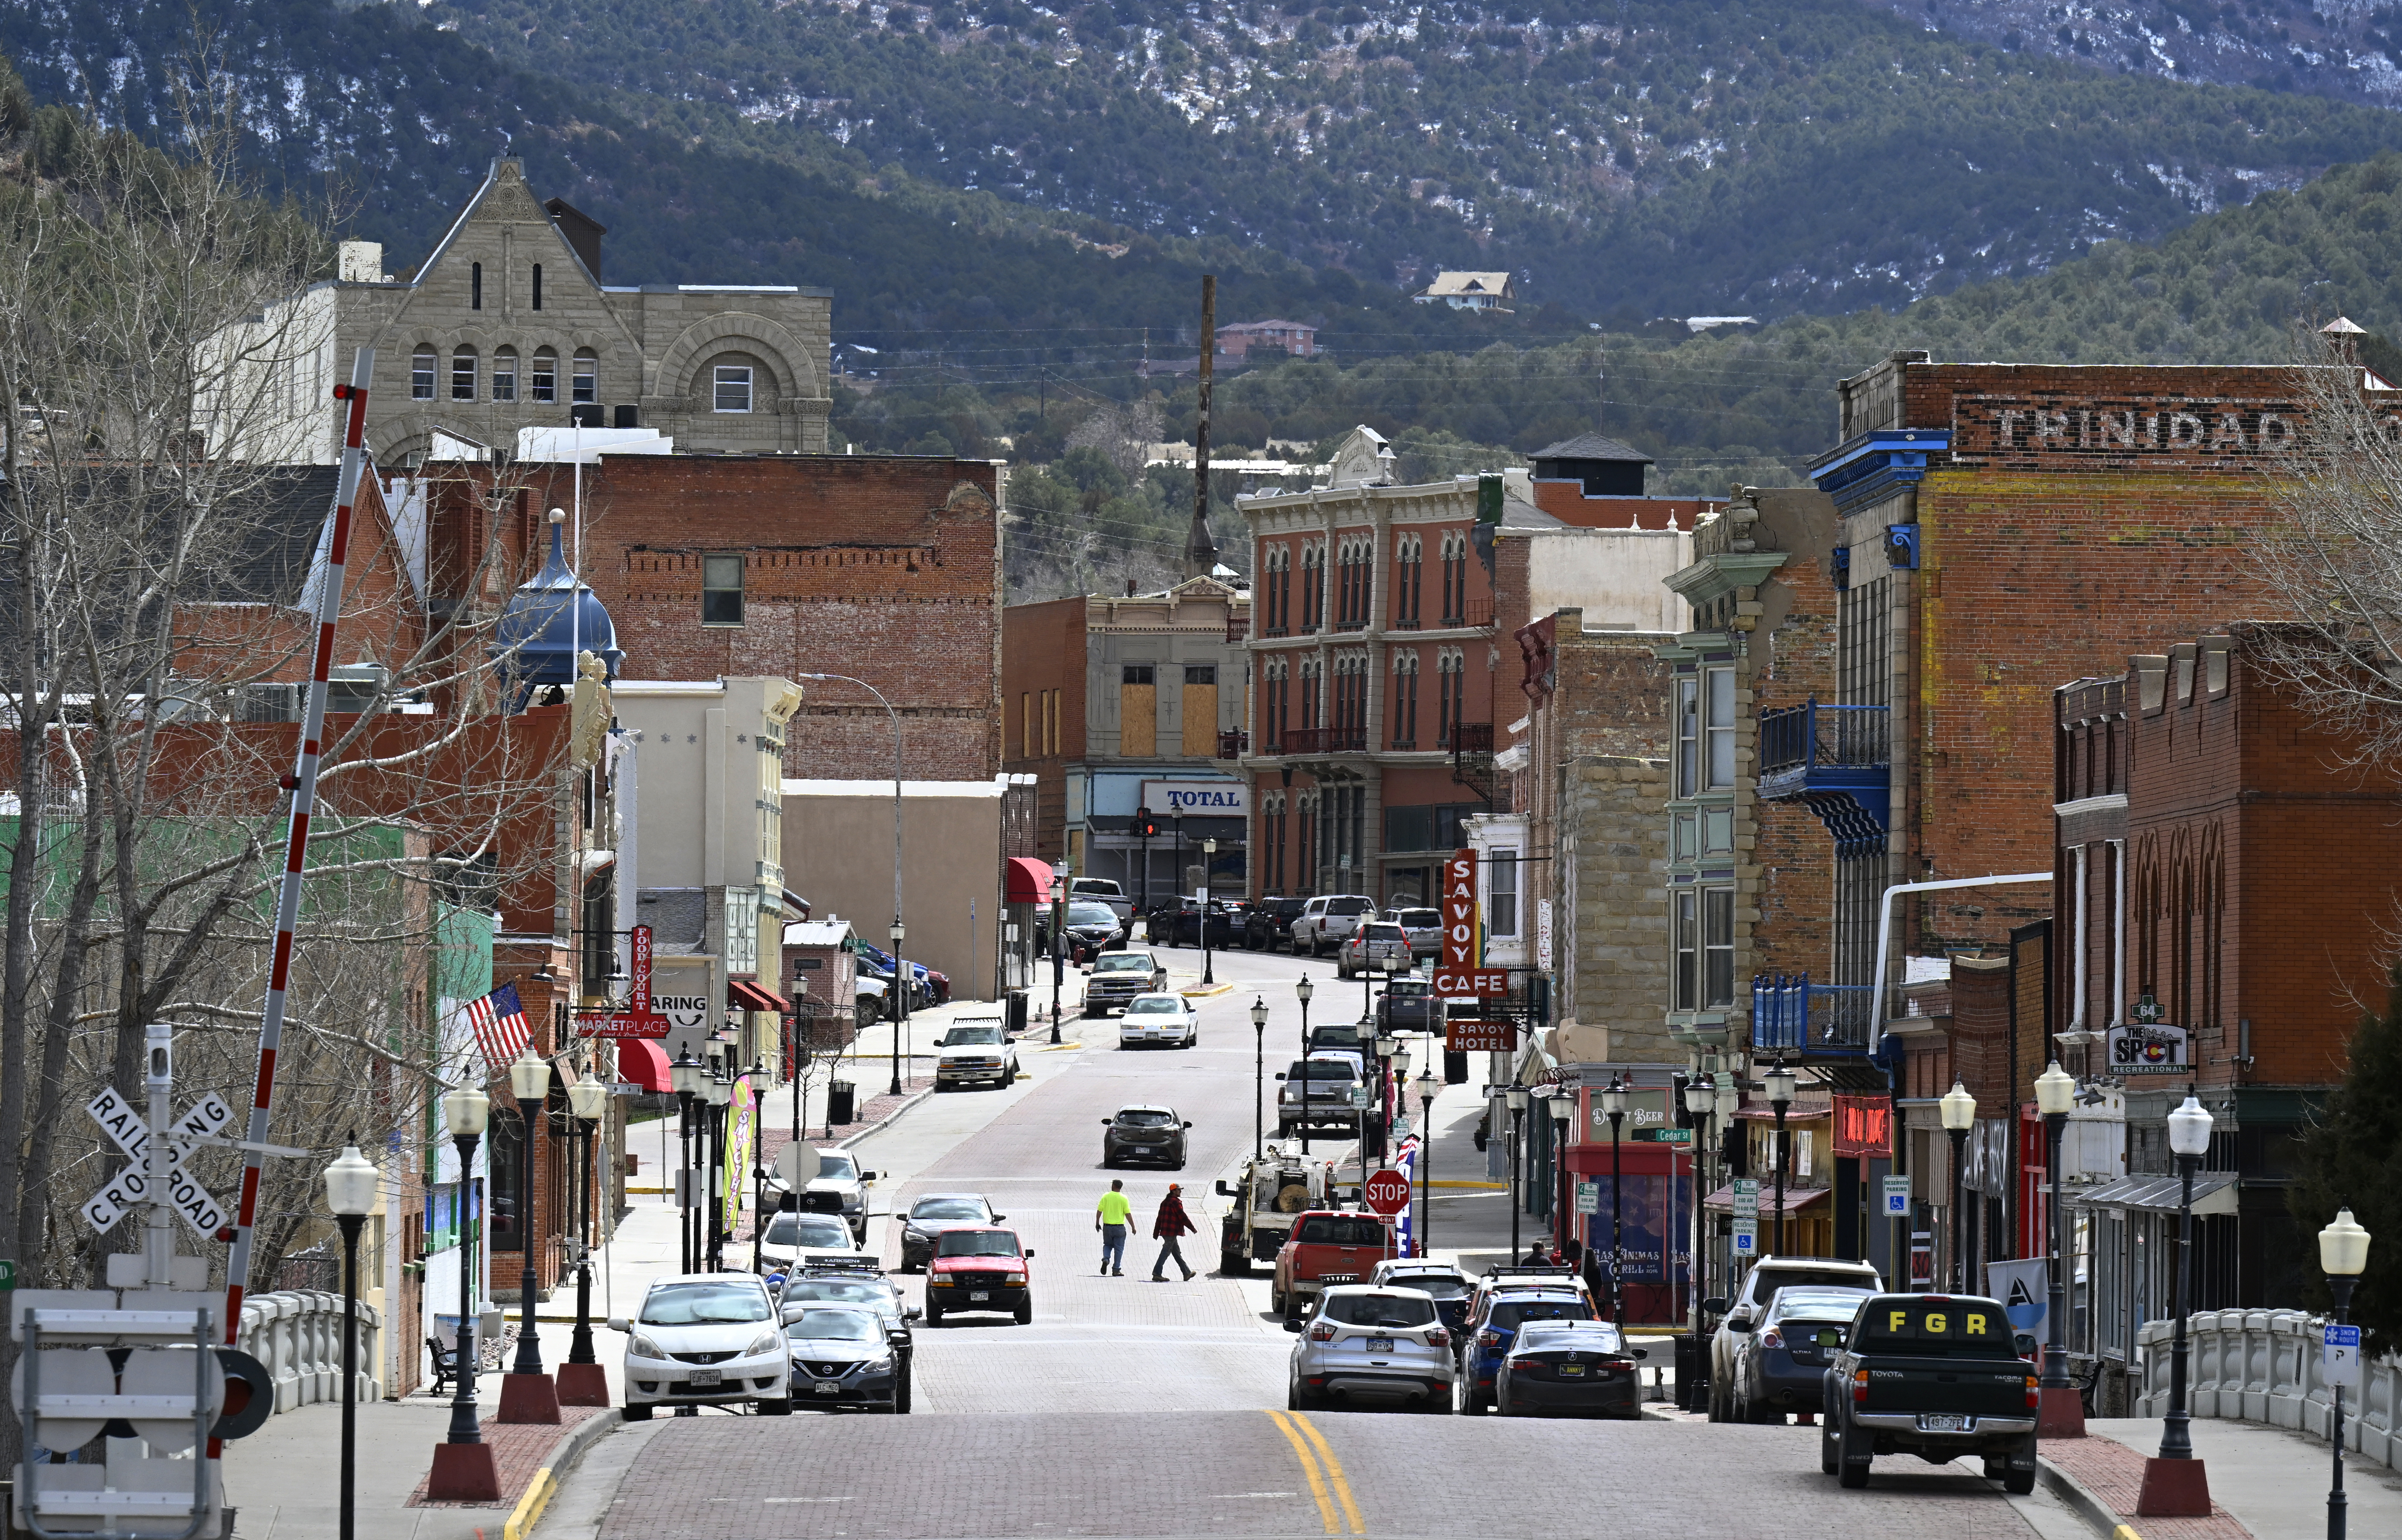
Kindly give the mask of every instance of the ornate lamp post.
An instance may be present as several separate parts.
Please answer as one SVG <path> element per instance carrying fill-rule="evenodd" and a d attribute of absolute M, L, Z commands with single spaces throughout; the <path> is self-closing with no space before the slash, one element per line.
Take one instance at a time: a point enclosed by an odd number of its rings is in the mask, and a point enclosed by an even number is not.
<path fill-rule="evenodd" d="M 1954 1085 L 1940 1101 L 1941 1122 L 1949 1136 L 1951 1150 L 1951 1201 L 1950 1217 L 1953 1289 L 1956 1292 L 1967 1292 L 1967 1265 L 1964 1248 L 1965 1229 L 1962 1209 L 1964 1189 L 1963 1173 L 1965 1143 L 1974 1124 L 1977 1102 L 1957 1078 Z"/>
<path fill-rule="evenodd" d="M 1305 973 L 1296 982 L 1295 992 L 1301 1010 L 1300 1059 L 1307 1061 L 1309 1050 L 1308 1016 L 1309 1005 L 1314 994 L 1314 984 Z M 1302 1152 L 1305 1157 L 1309 1151 L 1308 1100 L 1307 1082 L 1305 1078 L 1302 1087 L 1300 1107 Z"/>
<path fill-rule="evenodd" d="M 1568 1132 L 1575 1109 L 1576 1093 L 1572 1088 L 1561 1085 L 1553 1087 L 1548 1105 L 1553 1125 L 1554 1169 L 1554 1183 L 1558 1196 L 1556 1226 L 1553 1234 L 1553 1250 L 1564 1252 L 1566 1240 L 1571 1232 L 1570 1186 L 1571 1176 L 1568 1162 Z"/>
<path fill-rule="evenodd" d="M 2188 1406 L 2188 1317 L 2192 1310 L 2192 1207 L 2194 1176 L 2209 1148 L 2214 1119 L 2189 1089 L 2184 1103 L 2167 1116 L 2169 1145 L 2177 1161 L 2181 1183 L 2174 1336 L 2171 1362 L 2171 1405 L 2166 1414 L 2159 1455 L 2147 1461 L 2136 1507 L 2139 1516 L 2207 1517 L 2211 1511 L 2204 1464 L 2195 1458 L 2190 1439 Z"/>
<path fill-rule="evenodd" d="M 725 1162 L 726 1118 L 733 1090 L 730 1077 L 721 1074 L 707 1077 L 705 1116 L 709 1119 L 708 1164 L 701 1186 L 707 1203 L 704 1261 L 707 1271 L 723 1271 L 723 1201 L 720 1189 Z"/>
<path fill-rule="evenodd" d="M 593 1162 L 599 1126 L 607 1110 L 612 1090 L 607 1083 L 587 1076 L 567 1088 L 575 1130 L 582 1142 L 582 1155 L 576 1169 L 581 1202 L 576 1216 L 576 1318 L 568 1356 L 558 1374 L 561 1403 L 565 1405 L 609 1406 L 605 1376 L 597 1360 L 589 1316 L 593 1196 L 597 1175 Z"/>
<path fill-rule="evenodd" d="M 482 1442 L 476 1392 L 478 1362 L 475 1267 L 481 1242 L 466 1219 L 475 1151 L 489 1125 L 489 1096 L 473 1083 L 449 1091 L 442 1098 L 443 1120 L 459 1155 L 461 1234 L 460 1319 L 456 1351 L 457 1377 L 446 1442 L 436 1446 L 428 1495 L 446 1501 L 497 1502 L 500 1496 L 496 1466 L 490 1448 Z"/>
<path fill-rule="evenodd" d="M 1767 1094 L 1774 1114 L 1774 1249 L 1778 1256 L 1786 1253 L 1786 1220 L 1785 1201 L 1787 1170 L 1788 1163 L 1786 1125 L 1787 1116 L 1795 1093 L 1795 1076 L 1782 1064 L 1781 1057 L 1764 1079 Z"/>
<path fill-rule="evenodd" d="M 764 1142 L 760 1135 L 760 1111 L 766 1078 L 765 1066 L 754 1057 L 754 1063 L 748 1073 L 752 1110 L 752 1173 L 753 1191 L 752 1196 L 753 1240 L 752 1272 L 765 1276 L 763 1248 L 766 1225 L 766 1183 L 769 1174 L 762 1157 Z"/>
<path fill-rule="evenodd" d="M 1380 1122 L 1375 1153 L 1381 1159 L 1385 1152 L 1391 1121 L 1387 1094 L 1392 1058 L 1401 1046 L 1399 1038 L 1388 1032 L 1379 1031 L 1373 1040 L 1376 1072 L 1375 1108 Z M 1364 1139 L 1362 1148 L 1362 1166 L 1364 1182 L 1368 1151 Z"/>
<path fill-rule="evenodd" d="M 2048 1271 L 2047 1343 L 2040 1388 L 2041 1410 L 2038 1437 L 2071 1436 L 2082 1433 L 2082 1408 L 2067 1373 L 2064 1328 L 2066 1282 L 2061 1161 L 2061 1147 L 2065 1125 L 2075 1099 L 2076 1082 L 2054 1059 L 2035 1083 L 2036 1104 L 2047 1128 L 2050 1179 L 2050 1265 Z"/>
<path fill-rule="evenodd" d="M 345 1311 L 341 1345 L 343 1387 L 338 1478 L 338 1540 L 355 1540 L 355 1445 L 357 1386 L 357 1254 L 361 1228 L 375 1206 L 381 1185 L 381 1174 L 357 1148 L 353 1137 L 324 1173 L 328 1206 L 339 1228 L 343 1245 L 343 1296 Z"/>
<path fill-rule="evenodd" d="M 1420 1217 L 1417 1237 L 1417 1254 L 1421 1257 L 1430 1256 L 1430 1178 L 1432 1133 L 1431 1107 L 1442 1089 L 1443 1082 L 1429 1065 L 1414 1084 L 1421 1104 L 1418 1151 L 1421 1179 Z"/>
<path fill-rule="evenodd" d="M 903 1094 L 902 1051 L 903 1033 L 909 1011 L 912 981 L 902 950 L 905 935 L 905 927 L 897 915 L 890 928 L 893 962 L 892 998 L 890 1079 L 887 1093 L 896 1096 Z"/>
<path fill-rule="evenodd" d="M 1209 901 L 1213 874 L 1211 869 L 1217 848 L 1217 839 L 1208 836 L 1201 842 L 1205 857 L 1200 924 L 1202 948 L 1204 953 L 1204 976 L 1201 982 L 1205 987 L 1215 984 L 1208 936 L 1209 917 Z"/>
<path fill-rule="evenodd" d="M 1511 1257 L 1513 1262 L 1519 1254 L 1520 1239 L 1520 1219 L 1524 1205 L 1521 1165 L 1524 1133 L 1524 1117 L 1531 1097 L 1525 1086 L 1512 1084 L 1505 1091 L 1504 1099 L 1510 1113 L 1509 1183 L 1511 1209 Z"/>
<path fill-rule="evenodd" d="M 688 1043 L 670 1065 L 670 1081 L 680 1106 L 678 1185 L 683 1211 L 680 1216 L 680 1271 L 686 1274 L 697 1272 L 697 1204 L 692 1194 L 694 1106 L 704 1083 L 702 1065 Z"/>
<path fill-rule="evenodd" d="M 502 1422 L 558 1423 L 557 1387 L 544 1370 L 535 1322 L 537 1294 L 534 1147 L 551 1079 L 551 1066 L 529 1043 L 508 1073 L 520 1115 L 520 1180 L 517 1221 L 521 1252 L 519 1335 L 515 1361 L 503 1383 Z"/>
<path fill-rule="evenodd" d="M 1709 1361 L 1702 1301 L 1706 1295 L 1707 1251 L 1702 1197 L 1708 1184 L 1703 1174 L 1708 1167 L 1708 1143 L 1714 1128 L 1718 1093 L 1712 1077 L 1700 1074 L 1689 1082 L 1684 1093 L 1687 1109 L 1692 1120 L 1695 1147 L 1695 1200 L 1689 1276 L 1691 1331 L 1690 1349 L 1692 1384 L 1687 1386 L 1680 1376 L 1679 1396 L 1683 1409 L 1692 1411 L 1706 1404 L 1702 1390 Z"/>
<path fill-rule="evenodd" d="M 2326 1274 L 2333 1298 L 2336 1325 L 2348 1325 L 2348 1306 L 2354 1289 L 2365 1267 L 2371 1236 L 2355 1221 L 2348 1205 L 2320 1232 L 2318 1237 L 2323 1272 Z M 2343 1488 L 2344 1450 L 2342 1389 L 2333 1388 L 2332 1448 L 2333 1451 L 2333 1482 L 2327 1501 L 2327 1540 L 2345 1540 L 2348 1503 Z"/>
<path fill-rule="evenodd" d="M 1064 942 L 1063 934 L 1067 888 L 1065 879 L 1055 874 L 1050 892 L 1052 914 L 1049 934 L 1050 952 L 1053 968 L 1053 999 L 1049 1040 L 1052 1046 L 1060 1045 L 1061 997 L 1064 977 Z"/>
<path fill-rule="evenodd" d="M 1263 997 L 1255 997 L 1255 1002 L 1249 1014 L 1255 1030 L 1255 1091 L 1254 1099 L 1255 1127 L 1254 1156 L 1256 1161 L 1263 1155 L 1263 1119 L 1264 1081 L 1263 1060 L 1264 1029 L 1270 1013 Z"/>
<path fill-rule="evenodd" d="M 1622 1275 L 1622 1192 L 1621 1160 L 1622 1125 L 1628 1109 L 1628 1087 L 1615 1075 L 1602 1094 L 1603 1110 L 1611 1126 L 1612 1184 L 1612 1257 L 1610 1277 L 1612 1320 L 1623 1325 Z"/>

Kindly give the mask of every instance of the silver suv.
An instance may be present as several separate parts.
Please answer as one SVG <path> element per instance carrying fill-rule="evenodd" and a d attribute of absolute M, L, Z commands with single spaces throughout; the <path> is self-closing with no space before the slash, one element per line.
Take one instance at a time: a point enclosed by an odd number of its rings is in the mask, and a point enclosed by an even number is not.
<path fill-rule="evenodd" d="M 1299 915 L 1291 923 L 1289 932 L 1290 950 L 1297 956 L 1305 952 L 1315 957 L 1337 947 L 1351 935 L 1359 919 L 1374 914 L 1375 905 L 1372 899 L 1357 895 L 1322 895 L 1309 899 Z"/>
<path fill-rule="evenodd" d="M 1435 908 L 1401 907 L 1389 910 L 1385 918 L 1401 926 L 1408 939 L 1413 957 L 1440 956 L 1443 945 L 1441 912 Z"/>
<path fill-rule="evenodd" d="M 1286 1329 L 1300 1335 L 1290 1358 L 1289 1408 L 1297 1410 L 1318 1406 L 1332 1398 L 1371 1400 L 1402 1404 L 1435 1412 L 1450 1411 L 1456 1373 L 1450 1329 L 1443 1323 L 1434 1299 L 1418 1289 L 1339 1284 L 1323 1289 L 1310 1316 L 1286 1320 Z"/>

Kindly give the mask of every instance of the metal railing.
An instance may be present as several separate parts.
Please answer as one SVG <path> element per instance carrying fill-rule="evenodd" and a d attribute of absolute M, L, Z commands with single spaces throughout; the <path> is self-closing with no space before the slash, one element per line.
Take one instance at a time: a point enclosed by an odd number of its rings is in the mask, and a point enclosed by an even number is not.
<path fill-rule="evenodd" d="M 1239 730 L 1221 731 L 1218 736 L 1218 752 L 1216 757 L 1220 759 L 1234 759 L 1241 757 L 1249 752 L 1249 736 L 1247 731 Z"/>
<path fill-rule="evenodd" d="M 1888 712 L 1885 707 L 1823 704 L 1814 700 L 1804 705 L 1763 711 L 1759 718 L 1759 777 L 1763 779 L 1783 774 L 1829 768 L 1871 770 L 1888 766 Z"/>
<path fill-rule="evenodd" d="M 1443 743 L 1456 754 L 1492 753 L 1494 746 L 1494 730 L 1492 722 L 1468 723 L 1454 723 Z"/>
<path fill-rule="evenodd" d="M 1494 602 L 1490 598 L 1459 600 L 1459 612 L 1443 616 L 1441 621 L 1442 626 L 1451 628 L 1480 628 L 1494 625 Z"/>
<path fill-rule="evenodd" d="M 1280 752 L 1290 755 L 1301 755 L 1366 750 L 1365 730 L 1352 727 L 1319 727 L 1286 730 L 1281 738 Z"/>
<path fill-rule="evenodd" d="M 1805 974 L 1755 976 L 1752 986 L 1752 1038 L 1754 1049 L 1797 1052 L 1865 1051 L 1875 990 L 1870 985 L 1813 984 Z"/>

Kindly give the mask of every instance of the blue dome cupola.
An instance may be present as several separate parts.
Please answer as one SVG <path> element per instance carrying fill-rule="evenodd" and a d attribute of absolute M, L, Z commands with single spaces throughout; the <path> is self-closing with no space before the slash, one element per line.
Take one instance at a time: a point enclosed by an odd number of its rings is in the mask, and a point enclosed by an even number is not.
<path fill-rule="evenodd" d="M 616 678 L 623 654 L 616 646 L 613 623 L 601 602 L 569 567 L 563 549 L 564 510 L 554 508 L 549 512 L 550 549 L 544 568 L 513 593 L 496 626 L 491 653 L 506 678 L 518 686 L 520 707 L 541 686 L 574 687 L 577 652 L 589 652 L 600 659 L 611 681 Z"/>

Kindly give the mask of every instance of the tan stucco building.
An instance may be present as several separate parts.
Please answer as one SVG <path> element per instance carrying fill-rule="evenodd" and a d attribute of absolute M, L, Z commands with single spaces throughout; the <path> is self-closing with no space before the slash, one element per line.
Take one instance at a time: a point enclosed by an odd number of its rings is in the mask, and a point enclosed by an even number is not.
<path fill-rule="evenodd" d="M 538 199 L 517 158 L 502 157 L 430 255 L 405 278 L 387 273 L 380 245 L 343 242 L 338 276 L 281 300 L 221 341 L 250 355 L 229 377 L 245 400 L 230 416 L 247 424 L 239 450 L 255 458 L 318 464 L 338 461 L 340 447 L 330 388 L 349 378 L 355 348 L 377 350 L 366 435 L 379 464 L 395 469 L 425 458 L 436 433 L 513 455 L 519 429 L 533 427 L 642 427 L 667 434 L 681 451 L 822 453 L 826 447 L 831 291 L 806 287 L 687 284 L 604 285 L 601 226 L 559 199 Z"/>

